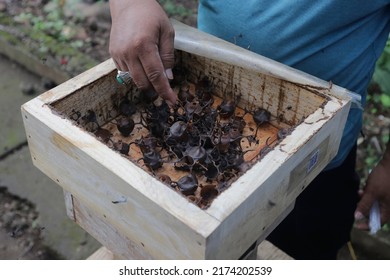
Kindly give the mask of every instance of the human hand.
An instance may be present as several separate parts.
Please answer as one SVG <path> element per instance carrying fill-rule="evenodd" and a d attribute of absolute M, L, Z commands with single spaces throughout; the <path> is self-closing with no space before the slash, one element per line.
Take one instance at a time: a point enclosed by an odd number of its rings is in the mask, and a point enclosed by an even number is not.
<path fill-rule="evenodd" d="M 170 86 L 168 79 L 173 79 L 172 68 L 174 64 L 174 30 L 166 14 L 160 5 L 154 0 L 134 0 L 130 1 L 120 0 L 110 0 L 110 9 L 112 21 L 109 50 L 112 57 L 117 68 L 122 71 L 128 71 L 137 87 L 141 90 L 154 89 L 169 105 L 173 105 L 176 101 L 176 96 Z"/>
<path fill-rule="evenodd" d="M 370 210 L 373 205 L 375 201 L 378 201 L 380 213 L 380 219 L 382 225 L 390 220 L 390 150 L 388 145 L 385 156 L 381 160 L 371 172 L 367 180 L 366 185 L 362 193 L 361 199 L 359 203 L 355 212 L 356 227 L 365 230 L 369 229 L 368 221 L 367 221 L 366 217 L 369 217 Z"/>

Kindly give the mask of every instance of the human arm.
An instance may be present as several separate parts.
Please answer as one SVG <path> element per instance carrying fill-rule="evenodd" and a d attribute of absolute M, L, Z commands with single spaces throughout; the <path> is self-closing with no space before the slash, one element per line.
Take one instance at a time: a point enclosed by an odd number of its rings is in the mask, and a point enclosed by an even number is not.
<path fill-rule="evenodd" d="M 110 9 L 112 21 L 109 50 L 117 68 L 122 71 L 129 71 L 134 82 L 140 90 L 144 90 L 153 88 L 160 96 L 166 100 L 169 105 L 173 105 L 176 101 L 176 96 L 170 86 L 168 79 L 172 79 L 172 69 L 174 62 L 174 30 L 166 14 L 157 1 L 153 0 L 110 0 Z"/>
<path fill-rule="evenodd" d="M 390 221 L 390 138 L 385 151 L 385 152 L 382 158 L 371 172 L 368 178 L 362 194 L 361 200 L 358 204 L 357 209 L 355 213 L 355 217 L 357 221 L 357 227 L 364 229 L 368 228 L 368 226 L 363 218 L 369 216 L 370 210 L 374 202 L 378 201 L 379 205 L 381 221 L 382 226 L 385 223 Z"/>

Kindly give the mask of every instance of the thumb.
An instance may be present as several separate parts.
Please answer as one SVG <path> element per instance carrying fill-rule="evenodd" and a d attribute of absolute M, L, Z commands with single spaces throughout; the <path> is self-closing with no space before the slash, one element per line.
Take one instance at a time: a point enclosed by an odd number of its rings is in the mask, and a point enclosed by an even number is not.
<path fill-rule="evenodd" d="M 370 210 L 373 205 L 375 200 L 375 196 L 368 192 L 364 192 L 357 206 L 355 213 L 355 218 L 356 218 L 362 215 L 366 217 L 368 217 L 370 212 Z"/>

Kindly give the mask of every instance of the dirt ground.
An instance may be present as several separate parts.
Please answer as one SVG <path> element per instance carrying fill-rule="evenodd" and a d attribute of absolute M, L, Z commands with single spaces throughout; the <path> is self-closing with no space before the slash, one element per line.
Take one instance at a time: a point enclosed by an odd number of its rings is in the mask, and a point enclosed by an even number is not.
<path fill-rule="evenodd" d="M 26 200 L 9 193 L 5 187 L 0 187 L 0 259 L 58 259 L 57 253 L 42 244 L 42 232 L 46 229 L 40 226 L 36 221 L 39 214 L 32 203 Z"/>
<path fill-rule="evenodd" d="M 46 229 L 35 222 L 39 214 L 31 203 L 8 192 L 6 186 L 0 186 L 0 259 L 54 259 L 58 258 L 55 252 L 41 244 L 42 232 Z M 99 1 L 89 0 L 79 1 L 66 0 L 62 1 L 51 1 L 67 3 L 80 2 L 83 6 L 83 17 L 76 17 L 71 15 L 73 10 L 69 7 L 63 6 L 67 21 L 74 21 L 73 27 L 76 33 L 74 40 L 85 42 L 79 47 L 81 52 L 86 53 L 98 61 L 103 61 L 109 57 L 108 50 L 108 43 L 110 23 L 109 12 L 106 5 L 99 8 L 94 4 Z M 365 121 L 364 134 L 359 140 L 358 163 L 357 161 L 358 170 L 363 182 L 369 171 L 366 167 L 366 159 L 371 155 L 372 151 L 378 155 L 383 151 L 384 147 L 383 139 L 388 135 L 388 129 L 383 128 L 390 125 L 389 119 L 383 116 L 389 116 L 388 110 L 379 108 L 374 116 L 369 108 Z M 16 18 L 15 27 L 23 27 L 31 18 L 27 16 L 25 23 L 19 14 L 32 14 L 36 19 L 46 13 L 42 7 L 47 6 L 50 1 L 44 0 L 25 1 L 17 0 L 0 0 L 0 12 Z M 196 26 L 196 15 L 197 1 L 162 1 L 169 4 L 164 8 L 174 17 L 192 26 Z M 67 56 L 59 56 L 55 53 L 47 53 L 69 70 L 72 74 L 76 74 L 80 69 L 70 67 Z M 344 258 L 348 258 L 348 251 Z M 370 93 L 375 95 L 375 90 Z M 5 27 L 0 24 L 0 28 Z"/>

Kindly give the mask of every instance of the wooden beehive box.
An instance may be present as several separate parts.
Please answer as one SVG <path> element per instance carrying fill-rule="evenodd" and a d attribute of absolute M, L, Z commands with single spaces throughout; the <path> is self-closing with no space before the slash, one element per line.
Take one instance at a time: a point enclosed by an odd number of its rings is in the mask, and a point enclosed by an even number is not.
<path fill-rule="evenodd" d="M 118 256 L 124 258 L 153 259 L 238 259 L 250 245 L 257 240 L 265 237 L 292 207 L 297 196 L 336 154 L 350 105 L 349 91 L 270 60 L 179 23 L 174 23 L 176 31 L 175 48 L 178 63 L 193 72 L 194 80 L 201 74 L 208 76 L 213 82 L 215 94 L 222 98 L 227 91 L 241 95 L 239 106 L 243 108 L 265 108 L 272 113 L 271 123 L 276 127 L 292 127 L 292 132 L 224 191 L 205 209 L 200 208 L 119 153 L 114 151 L 73 121 L 76 114 L 86 115 L 88 110 L 93 109 L 100 124 L 108 123 L 112 118 L 113 99 L 130 91 L 137 92 L 136 88 L 119 85 L 115 80 L 116 70 L 111 59 L 41 95 L 21 107 L 30 150 L 34 164 L 64 189 L 68 215 L 77 223 Z"/>

